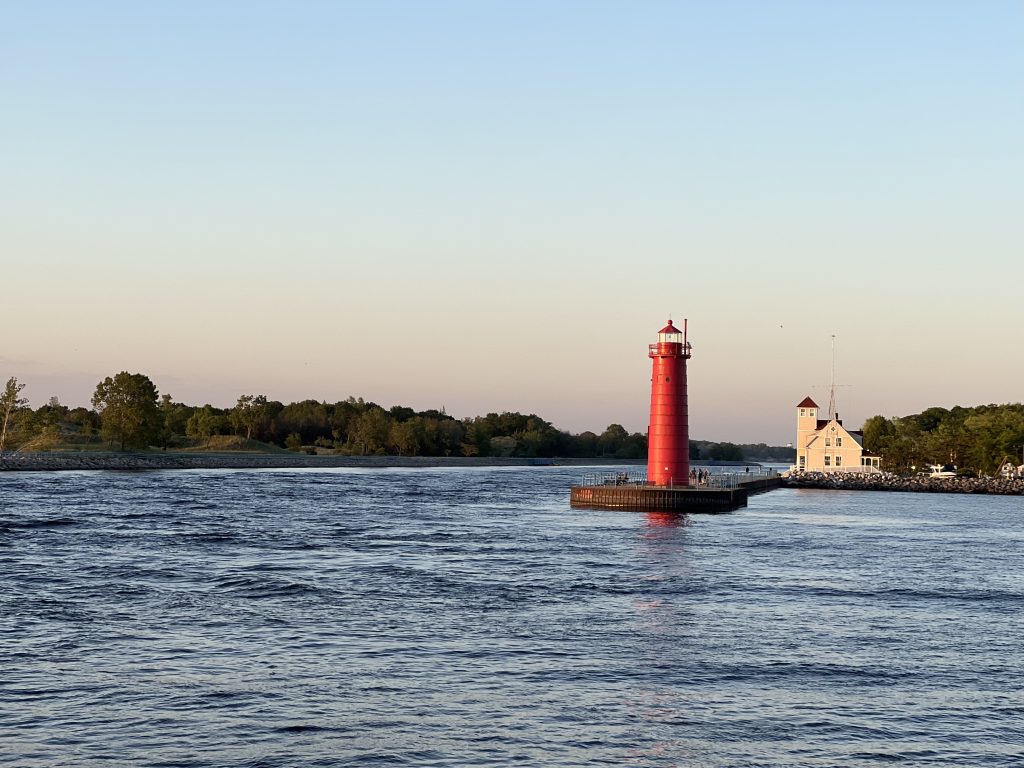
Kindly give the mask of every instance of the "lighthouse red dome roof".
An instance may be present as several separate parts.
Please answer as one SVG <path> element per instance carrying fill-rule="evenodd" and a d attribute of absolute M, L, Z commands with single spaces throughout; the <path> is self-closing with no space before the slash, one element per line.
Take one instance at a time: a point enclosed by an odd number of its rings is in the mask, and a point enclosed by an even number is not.
<path fill-rule="evenodd" d="M 673 325 L 673 321 L 670 318 L 668 321 L 668 325 L 660 330 L 658 333 L 660 334 L 673 333 L 681 333 L 681 331 Z"/>

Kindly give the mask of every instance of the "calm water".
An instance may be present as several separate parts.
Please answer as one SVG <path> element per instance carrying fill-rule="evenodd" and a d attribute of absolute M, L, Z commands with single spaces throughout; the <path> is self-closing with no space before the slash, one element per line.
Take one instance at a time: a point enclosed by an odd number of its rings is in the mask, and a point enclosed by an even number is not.
<path fill-rule="evenodd" d="M 582 469 L 523 469 L 0 474 L 0 764 L 23 766 L 385 766 L 697 766 L 1024 765 L 1024 502 L 1019 498 L 775 491 L 732 515 L 664 519 L 635 513 L 569 510 L 567 489 Z"/>

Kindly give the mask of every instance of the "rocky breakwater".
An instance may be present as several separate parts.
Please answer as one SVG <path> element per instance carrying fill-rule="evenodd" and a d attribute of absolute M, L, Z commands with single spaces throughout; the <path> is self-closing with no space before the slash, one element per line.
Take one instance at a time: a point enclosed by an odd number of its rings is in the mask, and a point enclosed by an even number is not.
<path fill-rule="evenodd" d="M 783 486 L 791 488 L 806 488 L 832 490 L 883 491 L 1012 495 L 1024 495 L 1024 479 L 1008 479 L 989 477 L 939 477 L 919 476 L 903 477 L 888 473 L 829 473 L 805 472 L 783 478 Z"/>

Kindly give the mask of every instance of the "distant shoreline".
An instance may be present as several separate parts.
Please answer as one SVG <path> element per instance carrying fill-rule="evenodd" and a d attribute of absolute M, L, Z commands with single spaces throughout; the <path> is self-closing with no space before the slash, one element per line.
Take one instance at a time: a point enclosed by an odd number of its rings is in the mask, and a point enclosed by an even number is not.
<path fill-rule="evenodd" d="M 186 469 L 262 469 L 355 468 L 373 469 L 402 468 L 573 466 L 646 466 L 646 459 L 586 458 L 567 458 L 395 456 L 391 455 L 355 456 L 228 452 L 214 453 L 159 452 L 53 452 L 4 453 L 0 458 L 0 471 L 163 470 Z M 759 461 L 737 462 L 695 460 L 690 463 L 696 466 L 759 466 Z"/>
<path fill-rule="evenodd" d="M 620 465 L 646 463 L 635 460 L 611 459 L 487 457 L 340 456 L 323 456 L 299 454 L 142 452 L 134 453 L 64 452 L 41 452 L 37 453 L 10 453 L 0 456 L 0 471 L 153 470 L 196 469 L 228 469 L 395 468 L 494 467 Z"/>

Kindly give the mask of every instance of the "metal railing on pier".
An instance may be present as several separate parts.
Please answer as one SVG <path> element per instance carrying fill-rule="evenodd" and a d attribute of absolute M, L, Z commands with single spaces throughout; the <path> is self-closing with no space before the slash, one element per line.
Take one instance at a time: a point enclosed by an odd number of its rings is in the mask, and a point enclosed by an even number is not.
<path fill-rule="evenodd" d="M 740 487 L 744 483 L 778 476 L 778 472 L 770 468 L 758 467 L 751 471 L 701 474 L 689 483 L 670 483 L 665 486 L 655 486 L 649 482 L 646 471 L 594 472 L 584 473 L 581 486 L 628 486 L 673 487 L 685 487 L 719 489 L 728 489 Z"/>
<path fill-rule="evenodd" d="M 646 471 L 628 471 L 614 472 L 604 471 L 602 472 L 594 472 L 584 473 L 581 485 L 587 486 L 610 485 L 616 486 L 621 485 L 647 485 L 647 475 Z"/>

